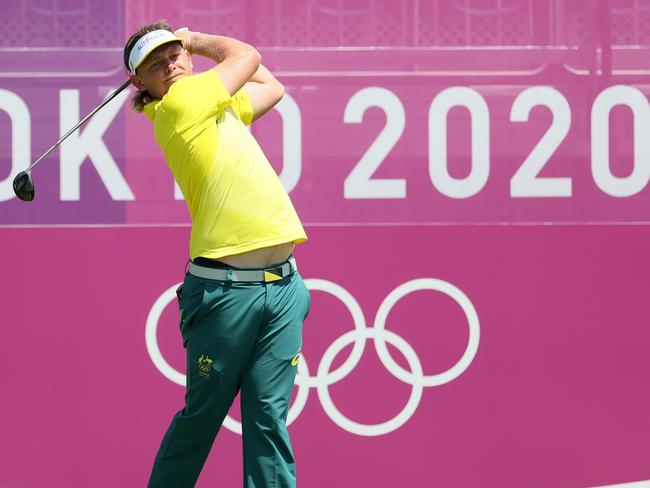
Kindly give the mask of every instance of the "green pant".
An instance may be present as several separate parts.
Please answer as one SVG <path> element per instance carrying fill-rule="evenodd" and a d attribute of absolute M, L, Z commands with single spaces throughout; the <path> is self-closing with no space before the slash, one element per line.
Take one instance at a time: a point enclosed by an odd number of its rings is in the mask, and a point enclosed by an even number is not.
<path fill-rule="evenodd" d="M 194 486 L 222 423 L 235 397 L 240 390 L 244 465 L 244 486 L 248 488 L 295 487 L 295 463 L 286 427 L 286 419 L 302 341 L 302 323 L 308 312 L 310 304 L 309 293 L 299 274 L 295 272 L 282 279 L 266 283 L 216 281 L 187 274 L 178 294 L 181 313 L 181 331 L 187 352 L 187 382 L 184 408 L 175 415 L 157 453 L 148 487 L 184 488 Z"/>

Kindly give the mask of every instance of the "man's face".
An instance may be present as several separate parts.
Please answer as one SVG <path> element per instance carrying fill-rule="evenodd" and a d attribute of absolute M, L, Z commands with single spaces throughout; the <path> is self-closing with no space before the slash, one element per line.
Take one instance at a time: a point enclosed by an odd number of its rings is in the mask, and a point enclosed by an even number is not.
<path fill-rule="evenodd" d="M 188 52 L 177 42 L 172 42 L 163 45 L 152 51 L 137 69 L 136 75 L 132 76 L 132 83 L 140 89 L 148 91 L 150 95 L 157 99 L 161 99 L 167 92 L 172 84 L 179 79 L 192 74 L 192 66 L 191 57 Z"/>

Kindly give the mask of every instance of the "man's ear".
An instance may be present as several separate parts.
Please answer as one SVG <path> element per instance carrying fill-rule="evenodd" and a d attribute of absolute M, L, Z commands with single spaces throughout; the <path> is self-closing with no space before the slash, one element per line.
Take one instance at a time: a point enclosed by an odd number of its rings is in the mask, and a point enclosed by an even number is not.
<path fill-rule="evenodd" d="M 131 75 L 130 78 L 131 83 L 135 86 L 140 90 L 144 90 L 145 89 L 144 85 L 140 76 L 136 74 L 137 75 Z"/>

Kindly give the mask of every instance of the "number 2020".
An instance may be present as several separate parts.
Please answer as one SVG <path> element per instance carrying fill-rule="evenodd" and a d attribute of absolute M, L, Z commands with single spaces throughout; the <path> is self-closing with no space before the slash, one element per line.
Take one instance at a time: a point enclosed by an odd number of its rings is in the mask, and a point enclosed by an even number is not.
<path fill-rule="evenodd" d="M 489 108 L 483 97 L 474 89 L 460 86 L 445 89 L 436 95 L 430 106 L 428 116 L 429 174 L 433 186 L 445 196 L 458 199 L 471 197 L 481 191 L 488 181 L 490 165 Z M 642 191 L 650 179 L 650 130 L 650 105 L 642 92 L 632 86 L 616 85 L 605 89 L 595 98 L 591 112 L 591 172 L 597 186 L 608 195 L 616 197 L 629 197 Z M 523 90 L 514 100 L 510 113 L 510 122 L 527 122 L 532 109 L 538 105 L 550 108 L 552 119 L 551 125 L 512 177 L 510 183 L 510 197 L 570 197 L 572 193 L 572 180 L 568 177 L 542 177 L 538 175 L 567 135 L 571 125 L 571 111 L 568 101 L 561 92 L 551 86 L 534 86 Z M 372 176 L 392 149 L 403 133 L 406 119 L 404 107 L 398 97 L 390 90 L 379 87 L 366 87 L 354 94 L 347 104 L 344 113 L 344 123 L 361 123 L 366 109 L 377 106 L 387 114 L 385 126 L 344 181 L 344 197 L 348 199 L 406 198 L 406 181 L 402 179 L 372 179 Z M 631 109 L 634 121 L 634 169 L 627 177 L 618 177 L 612 174 L 609 162 L 609 113 L 618 104 Z M 465 178 L 454 178 L 449 174 L 447 156 L 447 115 L 453 107 L 463 107 L 469 111 L 471 124 L 471 170 Z"/>

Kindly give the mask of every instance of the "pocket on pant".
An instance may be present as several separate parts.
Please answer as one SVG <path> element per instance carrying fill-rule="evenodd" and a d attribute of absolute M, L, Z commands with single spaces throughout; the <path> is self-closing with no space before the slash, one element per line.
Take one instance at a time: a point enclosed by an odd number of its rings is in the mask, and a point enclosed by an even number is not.
<path fill-rule="evenodd" d="M 310 292 L 304 281 L 298 272 L 296 272 L 293 278 L 293 286 L 296 287 L 298 298 L 296 298 L 295 307 L 296 305 L 297 309 L 302 311 L 301 317 L 303 321 L 307 318 L 311 307 L 311 297 Z"/>
<path fill-rule="evenodd" d="M 269 350 L 273 357 L 280 360 L 293 361 L 297 362 L 302 346 L 302 320 L 295 320 L 284 326 L 280 332 L 275 336 Z"/>
<path fill-rule="evenodd" d="M 310 301 L 309 292 L 299 275 L 295 275 L 290 284 L 291 290 L 285 294 L 285 300 L 291 300 L 283 305 L 279 318 L 283 323 L 275 325 L 280 329 L 275 331 L 272 345 L 270 349 L 271 354 L 277 359 L 293 361 L 292 363 L 295 367 L 302 345 L 302 328 L 304 319 L 308 312 L 310 305 Z"/>
<path fill-rule="evenodd" d="M 203 305 L 205 290 L 204 284 L 198 280 L 190 279 L 186 277 L 185 281 L 180 285 L 176 291 L 179 306 L 180 318 L 180 328 L 183 333 L 190 328 L 197 318 Z"/>
<path fill-rule="evenodd" d="M 311 297 L 310 292 L 308 288 L 304 282 L 302 278 L 300 278 L 300 282 L 302 286 L 304 292 L 305 298 L 305 310 L 303 320 L 304 321 L 307 317 L 311 308 Z"/>

